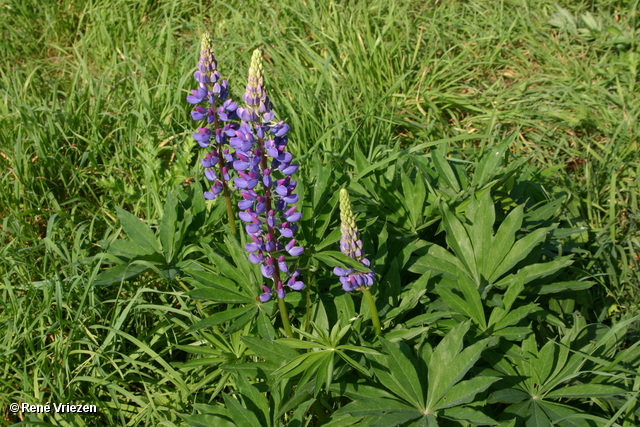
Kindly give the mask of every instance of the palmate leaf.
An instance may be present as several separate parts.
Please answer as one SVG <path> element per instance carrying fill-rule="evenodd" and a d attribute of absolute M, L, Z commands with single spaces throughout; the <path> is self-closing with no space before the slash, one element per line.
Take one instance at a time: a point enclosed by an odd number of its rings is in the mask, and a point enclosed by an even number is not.
<path fill-rule="evenodd" d="M 453 386 L 443 397 L 440 401 L 436 410 L 439 410 L 461 405 L 466 403 L 470 403 L 475 397 L 479 393 L 487 389 L 494 383 L 500 380 L 500 377 L 480 376 L 468 380 L 460 382 Z"/>
<path fill-rule="evenodd" d="M 481 376 L 465 381 L 459 382 L 479 358 L 490 339 L 483 340 L 464 348 L 463 338 L 470 326 L 470 322 L 463 322 L 451 330 L 432 352 L 422 353 L 420 363 L 413 358 L 408 347 L 403 350 L 384 338 L 378 338 L 385 353 L 384 357 L 374 356 L 374 373 L 381 385 L 397 397 L 393 399 L 381 398 L 375 401 L 381 406 L 370 405 L 375 396 L 349 395 L 356 401 L 341 409 L 355 416 L 371 416 L 372 425 L 398 425 L 384 423 L 391 422 L 390 414 L 394 412 L 393 419 L 408 421 L 415 420 L 411 425 L 436 426 L 438 417 L 447 413 L 451 419 L 465 420 L 480 425 L 498 424 L 478 410 L 467 410 L 465 405 L 473 401 L 476 395 L 489 387 L 501 378 L 495 377 Z M 419 378 L 424 369 L 418 369 L 417 363 L 427 366 L 428 378 Z M 464 411 L 450 411 L 450 409 L 463 407 Z M 384 416 L 379 412 L 384 407 Z"/>
<path fill-rule="evenodd" d="M 391 383 L 387 382 L 387 385 L 393 384 L 395 390 L 403 390 L 403 394 L 399 395 L 410 402 L 417 408 L 421 408 L 424 403 L 424 393 L 417 371 L 408 358 L 393 344 L 383 338 L 378 338 L 385 352 L 387 361 L 386 366 L 389 370 L 389 374 L 388 378 Z"/>
<path fill-rule="evenodd" d="M 340 252 L 336 251 L 324 251 L 313 254 L 313 256 L 321 261 L 330 267 L 334 267 L 339 266 L 345 267 L 352 268 L 358 271 L 366 272 L 370 270 L 354 259 L 347 256 Z"/>
<path fill-rule="evenodd" d="M 116 206 L 117 215 L 127 236 L 135 243 L 143 247 L 149 248 L 155 252 L 160 252 L 161 250 L 160 245 L 154 234 L 148 226 L 137 217 L 130 213 Z"/>
<path fill-rule="evenodd" d="M 446 409 L 441 412 L 441 416 L 456 421 L 464 421 L 474 425 L 498 425 L 499 423 L 482 412 L 470 407 L 455 407 Z"/>
<path fill-rule="evenodd" d="M 248 312 L 254 309 L 255 307 L 251 305 L 247 305 L 249 306 L 240 307 L 233 309 L 228 310 L 224 310 L 209 316 L 199 321 L 190 327 L 187 331 L 192 332 L 205 328 L 217 325 L 236 318 L 243 315 Z"/>
<path fill-rule="evenodd" d="M 124 265 L 122 264 L 114 266 L 99 274 L 93 282 L 94 285 L 109 285 L 127 280 L 136 276 L 144 272 L 149 269 L 149 265 L 137 264 L 130 264 Z"/>
<path fill-rule="evenodd" d="M 176 225 L 178 218 L 177 206 L 178 202 L 176 195 L 172 191 L 168 191 L 162 218 L 159 225 L 158 236 L 162 245 L 162 249 L 167 263 L 172 263 L 176 251 L 176 243 L 175 239 L 176 229 Z"/>
<path fill-rule="evenodd" d="M 191 427 L 208 427 L 212 426 L 227 427 L 236 427 L 236 424 L 232 421 L 230 415 L 222 415 L 206 414 L 186 415 L 180 414 L 183 420 Z"/>
<path fill-rule="evenodd" d="M 261 424 L 256 415 L 242 406 L 237 400 L 227 394 L 223 394 L 224 401 L 230 415 L 237 427 L 251 427 L 260 426 Z"/>
<path fill-rule="evenodd" d="M 335 412 L 333 416 L 338 417 L 347 414 L 355 417 L 360 416 L 365 416 L 370 415 L 379 417 L 382 414 L 394 414 L 394 421 L 398 423 L 397 415 L 404 420 L 399 423 L 422 417 L 423 413 L 413 406 L 399 400 L 384 398 L 371 397 L 366 399 L 357 400 L 346 405 Z M 398 425 L 396 424 L 382 424 L 385 425 Z"/>
<path fill-rule="evenodd" d="M 440 284 L 436 285 L 436 289 L 443 300 L 448 306 L 472 319 L 479 326 L 481 330 L 485 330 L 487 326 L 481 296 L 476 285 L 472 281 L 466 274 L 461 274 L 458 278 L 458 289 L 462 292 L 462 296 L 458 295 L 454 289 Z"/>
<path fill-rule="evenodd" d="M 466 229 L 460 221 L 451 210 L 446 202 L 442 202 L 440 207 L 443 215 L 443 225 L 446 232 L 446 239 L 447 243 L 453 250 L 460 261 L 464 264 L 466 272 L 473 278 L 477 285 L 479 284 L 479 277 L 477 264 L 471 239 Z"/>
<path fill-rule="evenodd" d="M 606 397 L 623 394 L 628 391 L 618 386 L 601 384 L 582 384 L 578 385 L 570 386 L 550 392 L 544 397 L 549 398 L 581 398 L 602 397 Z"/>
<path fill-rule="evenodd" d="M 482 340 L 462 350 L 462 341 L 464 334 L 469 330 L 469 322 L 464 322 L 450 331 L 434 350 L 429 362 L 428 369 L 428 394 L 426 408 L 430 413 L 436 408 L 444 404 L 442 400 L 447 392 L 458 382 L 459 382 L 479 358 L 482 352 L 488 344 L 489 339 Z"/>
<path fill-rule="evenodd" d="M 425 254 L 416 259 L 414 263 L 409 267 L 409 271 L 420 274 L 424 274 L 431 271 L 437 274 L 443 274 L 446 279 L 455 280 L 457 276 L 465 271 L 465 266 L 458 258 L 439 245 L 434 244 L 430 244 L 418 251 L 421 253 L 426 252 Z"/>
<path fill-rule="evenodd" d="M 242 373 L 237 373 L 235 376 L 235 384 L 240 392 L 244 404 L 250 412 L 252 412 L 261 421 L 258 425 L 267 427 L 271 425 L 271 421 L 269 403 L 265 397 L 261 394 L 255 386 L 251 385 Z"/>

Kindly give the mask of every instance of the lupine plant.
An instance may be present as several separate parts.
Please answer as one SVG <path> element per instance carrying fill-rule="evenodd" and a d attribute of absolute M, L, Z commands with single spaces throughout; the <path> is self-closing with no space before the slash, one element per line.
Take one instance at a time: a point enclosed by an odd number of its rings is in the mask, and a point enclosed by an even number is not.
<path fill-rule="evenodd" d="M 334 274 L 338 276 L 344 290 L 348 292 L 358 290 L 362 292 L 369 306 L 376 336 L 381 334 L 381 326 L 375 302 L 369 288 L 373 285 L 375 277 L 375 272 L 370 267 L 370 261 L 364 257 L 362 250 L 362 242 L 359 237 L 358 230 L 353 213 L 348 191 L 345 189 L 340 189 L 340 206 L 341 232 L 340 249 L 342 253 L 357 261 L 369 270 L 364 272 L 350 268 L 334 267 Z"/>
<path fill-rule="evenodd" d="M 295 208 L 300 196 L 294 193 L 297 182 L 291 178 L 298 168 L 298 164 L 292 164 L 292 155 L 285 150 L 288 140 L 289 125 L 281 121 L 273 124 L 274 114 L 265 88 L 261 50 L 255 50 L 252 56 L 247 85 L 243 97 L 245 104 L 243 108 L 228 98 L 228 81 L 220 81 L 210 35 L 206 34 L 202 38 L 200 59 L 194 76 L 199 85 L 186 100 L 197 107 L 190 114 L 195 121 L 206 120 L 213 128 L 200 127 L 192 136 L 202 148 L 215 147 L 202 160 L 206 178 L 213 183 L 210 190 L 204 193 L 205 199 L 215 199 L 220 193 L 224 196 L 230 228 L 235 235 L 235 216 L 228 183 L 233 182 L 234 188 L 240 192 L 241 199 L 237 204 L 240 219 L 246 224 L 245 229 L 251 241 L 245 247 L 253 264 L 260 265 L 262 276 L 273 281 L 273 286 L 262 285 L 262 292 L 259 297 L 260 301 L 267 302 L 276 294 L 283 324 L 287 337 L 292 335 L 285 302 L 285 285 L 294 290 L 304 289 L 304 284 L 300 279 L 301 270 L 292 268 L 284 255 L 285 250 L 291 257 L 299 257 L 304 251 L 294 237 L 301 214 Z M 238 175 L 232 181 L 229 173 L 231 169 Z M 197 105 L 204 101 L 208 102 L 208 108 Z M 227 142 L 232 149 L 222 147 Z M 211 142 L 211 135 L 215 135 L 215 142 Z M 219 169 L 219 176 L 215 171 L 216 165 Z M 234 122 L 237 117 L 241 122 Z"/>
<path fill-rule="evenodd" d="M 296 181 L 291 178 L 298 168 L 297 164 L 291 164 L 292 155 L 285 150 L 288 140 L 289 127 L 285 122 L 270 123 L 274 116 L 264 83 L 262 59 L 261 50 L 254 50 L 244 99 L 247 107 L 238 109 L 238 114 L 242 122 L 229 142 L 236 151 L 237 160 L 232 165 L 241 177 L 235 179 L 235 185 L 241 192 L 242 200 L 238 204 L 240 219 L 247 224 L 245 229 L 251 240 L 245 247 L 253 264 L 260 265 L 262 276 L 273 281 L 273 288 L 263 285 L 263 292 L 259 297 L 262 302 L 270 300 L 275 290 L 284 327 L 287 335 L 292 336 L 284 300 L 286 293 L 284 289 L 285 285 L 294 290 L 303 290 L 304 284 L 299 278 L 301 271 L 291 269 L 282 251 L 286 251 L 292 257 L 300 256 L 304 252 L 304 248 L 296 245 L 297 241 L 294 237 L 301 214 L 297 212 L 295 204 L 300 199 L 294 192 Z"/>
<path fill-rule="evenodd" d="M 236 157 L 224 145 L 230 135 L 234 135 L 234 131 L 237 127 L 237 123 L 226 123 L 237 117 L 236 112 L 238 104 L 228 97 L 228 82 L 221 79 L 220 73 L 217 69 L 217 63 L 213 49 L 213 43 L 210 35 L 206 33 L 202 36 L 200 56 L 197 66 L 198 70 L 194 72 L 194 77 L 198 84 L 197 89 L 191 91 L 191 95 L 187 96 L 187 101 L 195 106 L 191 113 L 192 120 L 205 123 L 192 134 L 194 140 L 203 148 L 213 148 L 201 161 L 207 180 L 214 182 L 204 194 L 205 199 L 214 199 L 222 193 L 225 200 L 229 225 L 234 235 L 236 235 L 235 216 L 233 211 L 229 185 L 230 178 L 229 171 L 230 165 Z M 216 166 L 218 170 L 217 175 L 215 170 Z"/>

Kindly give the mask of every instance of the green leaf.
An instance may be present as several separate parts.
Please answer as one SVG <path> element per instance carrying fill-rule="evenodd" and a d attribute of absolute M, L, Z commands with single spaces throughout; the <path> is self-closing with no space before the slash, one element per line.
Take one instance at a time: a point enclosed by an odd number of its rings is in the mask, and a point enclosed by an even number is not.
<path fill-rule="evenodd" d="M 474 284 L 465 273 L 458 278 L 458 288 L 462 291 L 464 298 L 458 295 L 451 287 L 439 284 L 436 285 L 436 290 L 444 302 L 446 304 L 454 310 L 472 319 L 482 330 L 486 330 L 486 321 L 484 313 L 484 308 L 478 291 Z"/>
<path fill-rule="evenodd" d="M 452 387 L 436 404 L 439 406 L 435 410 L 439 410 L 452 407 L 472 402 L 476 394 L 485 390 L 501 378 L 497 377 L 479 376 L 468 380 L 460 382 Z"/>
<path fill-rule="evenodd" d="M 394 343 L 397 342 L 409 340 L 418 336 L 424 335 L 427 331 L 431 330 L 429 326 L 425 326 L 423 327 L 417 327 L 408 329 L 404 328 L 400 328 L 390 332 L 385 333 L 385 338 L 389 341 Z"/>
<path fill-rule="evenodd" d="M 475 171 L 472 181 L 472 186 L 478 188 L 483 186 L 489 182 L 495 175 L 498 170 L 498 167 L 504 159 L 504 155 L 506 151 L 511 145 L 518 134 L 518 132 L 514 132 L 494 147 L 490 147 L 482 154 Z"/>
<path fill-rule="evenodd" d="M 259 426 L 271 426 L 269 412 L 269 403 L 265 397 L 254 386 L 249 383 L 243 374 L 239 373 L 235 375 L 235 383 L 243 398 L 243 401 L 248 411 L 254 414 L 260 421 Z"/>
<path fill-rule="evenodd" d="M 253 305 L 246 306 L 233 309 L 224 310 L 207 317 L 207 318 L 201 320 L 190 327 L 187 331 L 192 332 L 205 328 L 217 325 L 240 316 L 251 310 L 255 308 Z"/>
<path fill-rule="evenodd" d="M 418 171 L 415 184 L 412 183 L 407 173 L 402 173 L 401 177 L 403 193 L 405 199 L 406 207 L 410 217 L 413 228 L 416 228 L 421 222 L 426 194 L 424 182 L 421 174 Z"/>
<path fill-rule="evenodd" d="M 225 330 L 224 334 L 229 335 L 239 330 L 243 327 L 254 318 L 258 311 L 258 307 L 253 305 L 253 308 L 243 315 L 239 317 Z"/>
<path fill-rule="evenodd" d="M 390 376 L 389 379 L 397 386 L 396 390 L 402 389 L 406 392 L 400 397 L 408 398 L 406 399 L 419 409 L 423 407 L 424 403 L 424 395 L 420 379 L 415 368 L 409 359 L 402 353 L 398 347 L 380 336 L 379 340 L 386 354 L 386 367 L 389 371 Z"/>
<path fill-rule="evenodd" d="M 262 338 L 271 341 L 275 339 L 275 330 L 272 324 L 270 319 L 264 311 L 265 310 L 260 310 L 258 314 L 257 322 L 258 328 L 258 332 Z"/>
<path fill-rule="evenodd" d="M 427 409 L 432 411 L 436 404 L 444 395 L 450 389 L 467 373 L 479 358 L 482 352 L 488 343 L 489 339 L 482 340 L 464 349 L 463 348 L 463 338 L 469 328 L 469 322 L 465 322 L 458 325 L 447 334 L 434 350 L 429 362 L 428 369 L 428 386 Z"/>
<path fill-rule="evenodd" d="M 403 402 L 394 399 L 378 398 L 367 398 L 369 399 L 357 400 L 348 404 L 337 410 L 334 414 L 334 416 L 340 416 L 346 414 L 353 416 L 379 415 L 384 412 L 389 413 L 403 413 L 408 416 L 407 421 L 413 419 L 418 418 L 423 416 L 423 413 L 418 410 L 414 407 L 410 406 Z"/>
<path fill-rule="evenodd" d="M 352 358 L 342 351 L 337 351 L 336 353 L 344 360 L 355 369 L 365 376 L 370 378 L 372 376 L 371 375 L 368 370 L 358 363 Z"/>
<path fill-rule="evenodd" d="M 256 415 L 246 409 L 242 407 L 240 403 L 232 397 L 226 394 L 222 394 L 227 408 L 232 419 L 238 427 L 251 427 L 260 426 L 261 424 Z"/>
<path fill-rule="evenodd" d="M 316 251 L 320 251 L 324 248 L 328 246 L 332 245 L 340 240 L 341 236 L 341 232 L 340 228 L 335 228 L 322 242 L 317 245 L 316 245 L 315 249 Z"/>
<path fill-rule="evenodd" d="M 431 159 L 434 167 L 438 173 L 438 177 L 443 179 L 449 187 L 453 189 L 458 194 L 461 190 L 460 185 L 456 176 L 453 170 L 449 164 L 448 159 L 446 155 L 447 151 L 447 146 L 444 144 L 440 144 L 437 149 L 432 151 Z"/>
<path fill-rule="evenodd" d="M 456 421 L 465 421 L 472 424 L 477 425 L 498 425 L 499 423 L 481 412 L 470 407 L 456 407 L 452 408 L 444 409 L 440 414 L 444 417 Z"/>
<path fill-rule="evenodd" d="M 460 275 L 458 279 L 458 285 L 464 296 L 471 316 L 476 322 L 482 330 L 486 329 L 486 320 L 484 311 L 484 307 L 481 300 L 480 294 L 476 285 L 467 275 Z"/>
<path fill-rule="evenodd" d="M 242 339 L 245 344 L 253 351 L 256 356 L 263 358 L 279 365 L 285 362 L 288 362 L 299 356 L 299 353 L 292 349 L 282 344 L 280 344 L 274 341 L 270 341 L 254 337 L 243 336 Z"/>
<path fill-rule="evenodd" d="M 224 276 L 232 280 L 236 283 L 242 283 L 247 280 L 244 274 L 241 273 L 238 268 L 233 265 L 225 258 L 219 254 L 214 251 L 209 245 L 205 245 L 201 248 L 209 260 L 211 266 L 215 266 L 215 269 Z"/>
<path fill-rule="evenodd" d="M 546 394 L 545 398 L 581 398 L 604 397 L 609 397 L 609 396 L 625 394 L 627 390 L 617 386 L 601 384 L 583 384 L 581 385 L 577 385 L 565 387 Z"/>
<path fill-rule="evenodd" d="M 326 345 L 318 342 L 312 341 L 305 341 L 293 338 L 283 338 L 276 341 L 277 342 L 283 344 L 291 348 L 302 349 L 312 349 L 319 348 L 326 349 L 327 347 Z"/>
<path fill-rule="evenodd" d="M 490 196 L 489 187 L 487 189 L 478 193 L 471 198 L 470 203 L 465 214 L 467 219 L 472 225 L 466 225 L 467 230 L 471 240 L 476 261 L 480 274 L 485 278 L 489 276 L 490 272 L 493 268 L 487 261 L 493 248 L 493 227 L 495 220 L 495 210 L 493 201 Z M 475 200 L 478 196 L 478 201 Z"/>
<path fill-rule="evenodd" d="M 440 208 L 443 216 L 443 225 L 446 232 L 446 239 L 447 243 L 453 250 L 459 260 L 463 263 L 468 274 L 479 284 L 479 278 L 476 260 L 474 254 L 474 249 L 467 231 L 460 221 L 450 209 L 446 202 L 441 202 Z"/>
<path fill-rule="evenodd" d="M 521 227 L 524 216 L 523 209 L 524 205 L 519 205 L 512 210 L 501 224 L 493 239 L 492 245 L 492 249 L 487 255 L 487 263 L 491 268 L 486 277 L 489 283 L 494 283 L 503 273 L 498 268 L 511 249 L 515 241 L 516 233 Z"/>
<path fill-rule="evenodd" d="M 174 237 L 176 232 L 177 216 L 177 207 L 178 201 L 176 195 L 169 189 L 163 213 L 162 220 L 160 221 L 158 234 L 167 263 L 172 263 L 175 253 L 175 242 Z"/>
<path fill-rule="evenodd" d="M 323 262 L 327 265 L 331 267 L 344 266 L 355 269 L 356 271 L 367 272 L 371 270 L 359 262 L 338 251 L 324 251 L 313 254 L 313 256 Z"/>
<path fill-rule="evenodd" d="M 109 285 L 127 280 L 136 276 L 144 272 L 150 268 L 146 265 L 140 264 L 129 264 L 125 265 L 116 265 L 99 274 L 93 282 L 93 285 Z"/>
<path fill-rule="evenodd" d="M 250 298 L 232 291 L 211 287 L 209 288 L 203 288 L 197 289 L 187 292 L 187 295 L 195 299 L 206 299 L 220 303 L 235 303 L 254 304 L 257 302 Z"/>
<path fill-rule="evenodd" d="M 519 307 L 512 311 L 496 324 L 495 327 L 496 330 L 502 329 L 508 326 L 511 326 L 516 324 L 521 320 L 525 318 L 530 312 L 537 308 L 537 304 L 531 303 L 524 306 Z"/>
<path fill-rule="evenodd" d="M 428 252 L 415 260 L 414 264 L 409 267 L 409 271 L 420 274 L 431 272 L 442 274 L 446 277 L 454 280 L 462 273 L 466 271 L 464 264 L 456 257 L 445 249 L 438 245 L 432 244 L 421 250 L 427 249 Z"/>
<path fill-rule="evenodd" d="M 138 257 L 147 256 L 156 253 L 153 249 L 143 246 L 137 244 L 131 241 L 119 239 L 109 245 L 108 253 L 118 256 L 123 256 L 130 259 Z"/>
<path fill-rule="evenodd" d="M 488 398 L 486 402 L 490 404 L 497 403 L 504 403 L 511 404 L 521 402 L 532 397 L 529 394 L 521 390 L 510 388 L 506 388 L 493 392 Z"/>
<path fill-rule="evenodd" d="M 222 289 L 226 289 L 236 293 L 238 287 L 235 282 L 225 277 L 210 272 L 199 270 L 187 269 L 183 271 L 188 274 L 199 283 L 208 287 L 212 287 Z"/>
<path fill-rule="evenodd" d="M 116 206 L 117 215 L 127 236 L 135 243 L 139 245 L 150 249 L 156 252 L 161 252 L 160 246 L 154 234 L 148 226 L 134 215 Z"/>
<path fill-rule="evenodd" d="M 545 240 L 546 236 L 551 229 L 549 226 L 548 228 L 542 228 L 535 230 L 516 242 L 508 252 L 495 270 L 492 278 L 497 278 L 506 273 L 520 261 L 524 259 L 538 244 Z"/>
<path fill-rule="evenodd" d="M 236 424 L 231 421 L 230 417 L 219 415 L 203 414 L 189 415 L 179 414 L 182 419 L 191 427 L 208 427 L 212 426 L 229 427 L 236 427 Z"/>
<path fill-rule="evenodd" d="M 596 282 L 582 281 L 567 281 L 565 282 L 560 282 L 549 284 L 542 285 L 536 289 L 531 292 L 537 295 L 542 295 L 561 292 L 568 291 L 576 291 L 588 289 L 593 286 Z"/>
<path fill-rule="evenodd" d="M 312 372 L 314 371 L 313 367 L 316 367 L 329 357 L 333 357 L 333 352 L 328 350 L 326 350 L 308 353 L 304 353 L 280 368 L 273 374 L 281 378 L 289 378 L 306 371 Z"/>

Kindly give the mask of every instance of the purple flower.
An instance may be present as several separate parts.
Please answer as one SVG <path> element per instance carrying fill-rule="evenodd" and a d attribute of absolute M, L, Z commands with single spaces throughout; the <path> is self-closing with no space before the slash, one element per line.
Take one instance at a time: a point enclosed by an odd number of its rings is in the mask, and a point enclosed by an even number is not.
<path fill-rule="evenodd" d="M 234 180 L 235 186 L 241 190 L 242 199 L 237 205 L 242 211 L 239 215 L 241 220 L 248 224 L 245 229 L 253 241 L 245 246 L 252 263 L 260 265 L 262 275 L 273 281 L 273 288 L 263 288 L 264 292 L 260 296 L 261 301 L 268 301 L 274 293 L 281 299 L 286 295 L 284 285 L 294 290 L 301 290 L 305 284 L 298 278 L 300 271 L 296 270 L 292 272 L 291 263 L 283 252 L 292 257 L 300 256 L 304 252 L 304 248 L 298 245 L 294 235 L 297 228 L 293 223 L 301 219 L 301 214 L 297 212 L 295 204 L 299 198 L 294 192 L 297 182 L 291 177 L 298 169 L 298 165 L 291 165 L 292 155 L 285 150 L 288 139 L 289 125 L 283 122 L 271 123 L 273 116 L 272 107 L 264 85 L 262 58 L 260 51 L 256 50 L 253 55 L 249 72 L 249 77 L 244 96 L 245 106 L 236 108 L 235 112 L 242 121 L 232 134 L 228 132 L 230 145 L 237 150 L 233 166 L 239 177 Z"/>
<path fill-rule="evenodd" d="M 227 191 L 230 176 L 228 171 L 232 169 L 236 160 L 236 155 L 222 146 L 227 143 L 228 138 L 235 135 L 238 125 L 226 122 L 237 118 L 238 104 L 228 98 L 228 82 L 222 79 L 217 67 L 217 63 L 213 49 L 213 42 L 210 34 L 204 34 L 201 41 L 200 54 L 197 69 L 194 73 L 194 78 L 198 84 L 197 88 L 191 91 L 191 95 L 187 96 L 187 101 L 195 106 L 190 115 L 195 122 L 205 122 L 198 130 L 192 134 L 194 140 L 203 148 L 211 147 L 214 143 L 214 149 L 202 159 L 202 165 L 205 169 L 205 176 L 211 181 L 215 181 L 210 190 L 204 193 L 205 199 L 213 199 Z M 213 167 L 218 167 L 217 176 Z M 205 102 L 206 106 L 198 105 Z M 211 129 L 206 126 L 213 125 Z"/>
<path fill-rule="evenodd" d="M 359 262 L 364 266 L 368 268 L 369 272 L 359 272 L 349 268 L 334 267 L 333 273 L 338 276 L 344 290 L 348 292 L 366 287 L 372 286 L 375 278 L 375 272 L 370 267 L 370 261 L 362 255 L 362 243 L 358 235 L 358 230 L 347 190 L 342 188 L 340 191 L 340 205 L 341 233 L 340 248 L 341 252 Z"/>

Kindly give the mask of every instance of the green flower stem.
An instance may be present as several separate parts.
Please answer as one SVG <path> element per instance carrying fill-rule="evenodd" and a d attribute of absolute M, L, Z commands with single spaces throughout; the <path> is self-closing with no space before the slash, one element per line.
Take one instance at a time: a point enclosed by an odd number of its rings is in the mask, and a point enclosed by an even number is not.
<path fill-rule="evenodd" d="M 289 338 L 293 338 L 293 334 L 291 328 L 288 315 L 288 312 L 285 304 L 284 299 L 278 298 L 278 305 L 281 317 L 285 331 L 286 336 Z"/>
<path fill-rule="evenodd" d="M 223 196 L 225 200 L 227 215 L 229 221 L 229 225 L 233 235 L 237 240 L 238 236 L 237 231 L 235 223 L 234 212 L 229 189 L 227 182 L 224 178 L 223 168 L 224 164 L 224 158 L 223 153 L 222 144 L 217 144 L 218 157 L 219 161 L 218 161 L 220 172 L 220 177 L 222 182 L 223 188 Z M 218 130 L 220 125 L 217 112 L 214 112 L 214 128 Z"/>
<path fill-rule="evenodd" d="M 230 228 L 233 235 L 236 239 L 238 237 L 237 232 L 236 226 L 235 224 L 234 213 L 229 190 L 226 181 L 223 181 L 223 194 L 225 201 L 226 205 L 226 209 Z"/>
<path fill-rule="evenodd" d="M 373 297 L 368 287 L 363 287 L 365 288 L 361 288 L 364 296 L 368 303 L 371 314 L 374 330 L 376 336 L 381 336 L 381 326 L 379 317 L 374 298 Z"/>
<path fill-rule="evenodd" d="M 315 285 L 316 283 L 316 279 L 314 274 L 310 272 L 309 273 L 309 283 L 305 290 L 306 296 L 306 315 L 304 331 L 309 333 L 310 325 L 310 309 L 311 305 L 310 298 L 310 289 L 312 284 Z"/>

